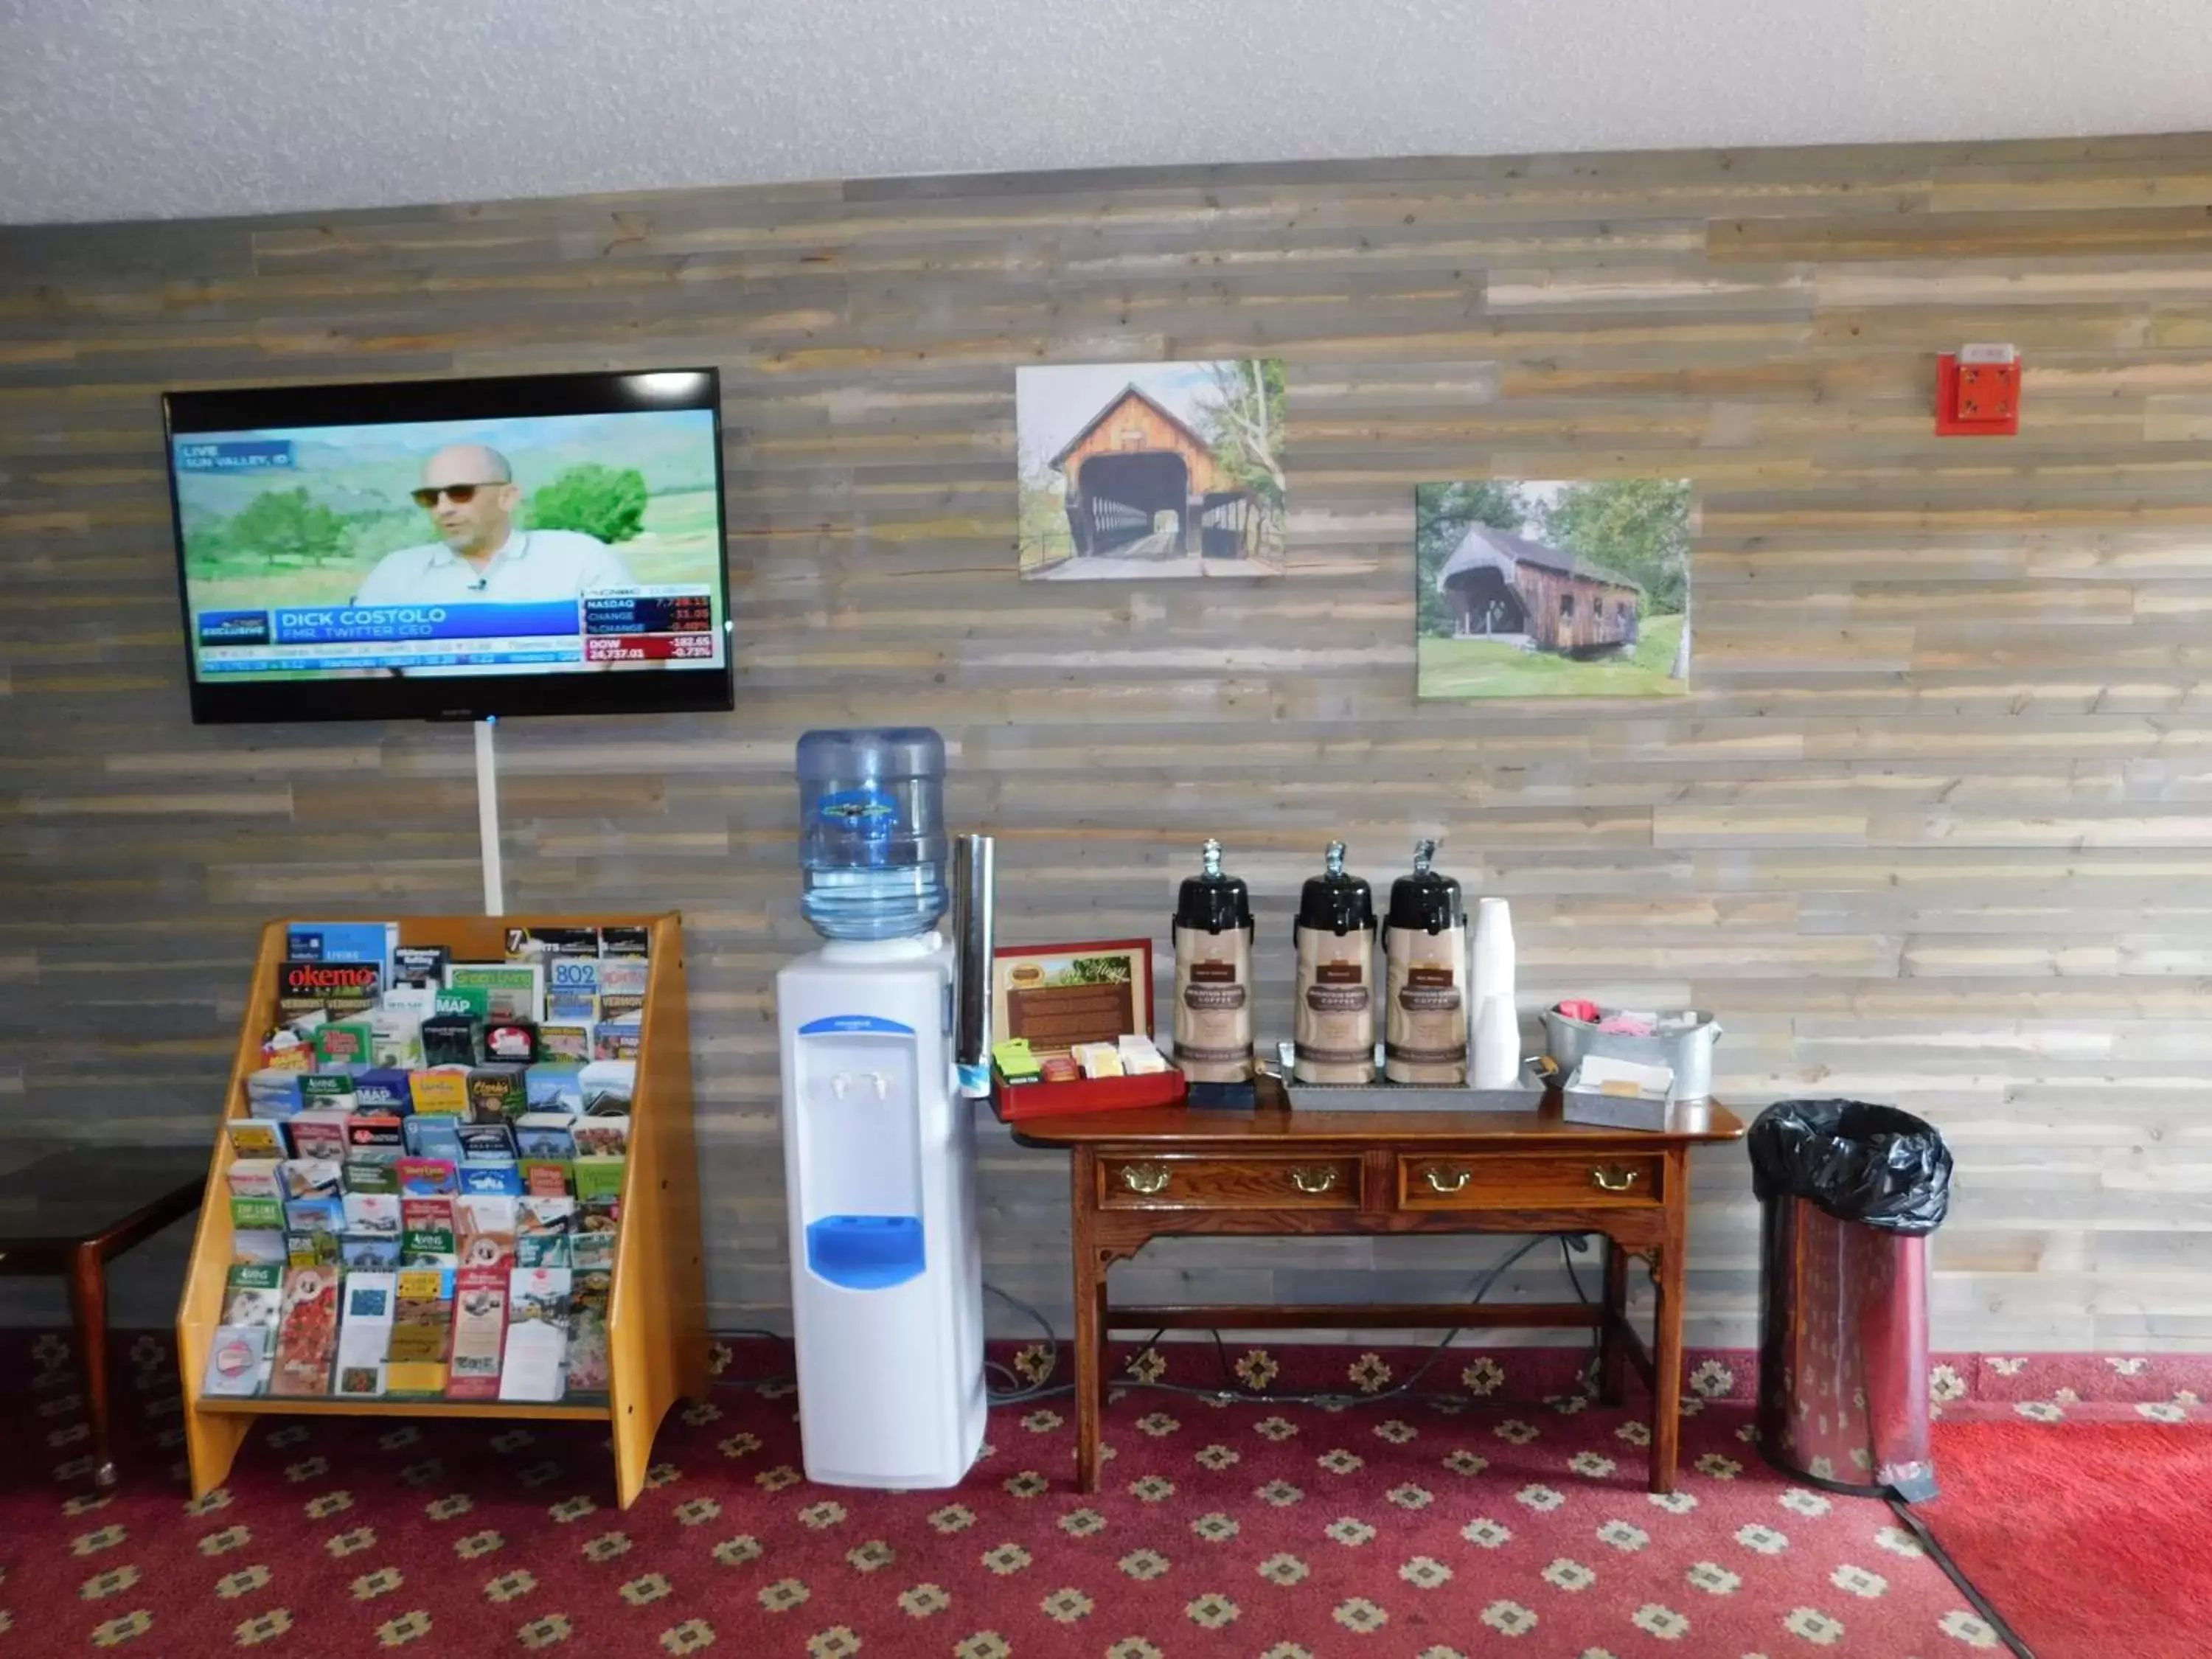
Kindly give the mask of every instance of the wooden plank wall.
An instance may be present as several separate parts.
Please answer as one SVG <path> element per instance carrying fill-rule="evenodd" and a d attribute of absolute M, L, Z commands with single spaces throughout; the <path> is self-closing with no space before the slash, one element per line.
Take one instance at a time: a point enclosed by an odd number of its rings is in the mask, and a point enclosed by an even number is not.
<path fill-rule="evenodd" d="M 2212 138 L 2191 137 L 1960 146 L 1460 160 L 879 181 L 0 234 L 0 1115 L 61 1133 L 204 1136 L 262 918 L 290 911 L 466 908 L 477 894 L 468 734 L 422 726 L 196 730 L 189 726 L 155 396 L 163 387 L 714 362 L 723 369 L 741 707 L 732 716 L 516 724 L 502 732 L 507 894 L 514 908 L 683 908 L 687 920 L 716 1323 L 777 1322 L 785 1292 L 769 975 L 810 939 L 796 910 L 790 748 L 809 725 L 927 720 L 957 744 L 953 817 L 1000 836 L 1005 939 L 1163 933 L 1175 884 L 1212 833 L 1259 895 L 1265 1035 L 1287 1028 L 1291 898 L 1333 836 L 1380 885 L 1426 833 L 1471 890 L 1514 898 L 1528 1005 L 1569 992 L 1718 1010 L 1725 1092 L 1740 1102 L 1838 1092 L 1896 1102 L 1938 1120 L 1959 1151 L 1962 1194 L 1938 1252 L 1938 1346 L 1972 1350 L 2212 1346 L 2212 1118 L 2205 1112 L 2212 861 Z M 1686 474 L 1699 482 L 1696 693 L 1681 704 L 1417 706 L 1412 699 L 1411 489 L 1426 478 Z M 1267 352 L 1291 364 L 1291 568 L 1267 585 L 1022 586 L 1012 578 L 1014 366 Z M 1414 1241 L 1188 1245 L 1131 1267 L 1131 1291 L 1287 1297 L 1448 1294 L 1492 1247 Z M 986 1133 L 989 1274 L 1066 1320 L 1064 1170 Z M 1749 1340 L 1755 1215 L 1740 1151 L 1699 1164 L 1692 1340 Z M 1931 438 L 1933 354 L 1972 339 L 2012 340 L 2027 361 L 2023 431 L 2008 442 Z"/>

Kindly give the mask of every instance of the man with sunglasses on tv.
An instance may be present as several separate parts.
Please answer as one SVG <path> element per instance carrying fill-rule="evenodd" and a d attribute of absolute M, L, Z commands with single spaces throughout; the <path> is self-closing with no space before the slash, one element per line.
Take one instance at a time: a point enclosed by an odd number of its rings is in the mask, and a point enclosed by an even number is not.
<path fill-rule="evenodd" d="M 439 539 L 394 550 L 381 559 L 363 580 L 350 602 L 356 606 L 544 601 L 576 599 L 589 592 L 629 586 L 634 580 L 620 558 L 598 538 L 576 531 L 516 528 L 513 517 L 522 495 L 506 456 L 485 445 L 457 443 L 431 454 L 411 499 L 429 514 Z"/>

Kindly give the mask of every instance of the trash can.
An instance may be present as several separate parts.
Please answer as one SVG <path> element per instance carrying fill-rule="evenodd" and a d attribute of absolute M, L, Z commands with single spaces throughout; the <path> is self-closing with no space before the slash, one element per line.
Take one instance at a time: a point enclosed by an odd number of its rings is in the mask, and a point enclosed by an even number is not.
<path fill-rule="evenodd" d="M 1924 1502 L 1936 1494 L 1929 1437 L 1927 1237 L 1946 1217 L 1953 1165 L 1950 1152 L 1933 1126 L 1894 1108 L 1841 1099 L 1778 1102 L 1755 1121 L 1747 1139 L 1762 1225 L 1758 1441 L 1763 1456 L 1783 1472 L 1837 1491 Z"/>

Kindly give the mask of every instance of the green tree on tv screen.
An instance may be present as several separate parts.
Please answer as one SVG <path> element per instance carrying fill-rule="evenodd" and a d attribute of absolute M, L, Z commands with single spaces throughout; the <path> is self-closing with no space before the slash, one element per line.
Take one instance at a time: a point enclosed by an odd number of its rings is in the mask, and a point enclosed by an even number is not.
<path fill-rule="evenodd" d="M 223 539 L 240 553 L 258 555 L 270 566 L 281 560 L 320 565 L 349 551 L 345 523 L 326 506 L 313 500 L 305 487 L 284 492 L 262 492 L 232 518 L 223 532 Z"/>
<path fill-rule="evenodd" d="M 531 495 L 526 520 L 527 528 L 582 532 L 611 545 L 635 538 L 641 532 L 647 499 L 647 482 L 638 468 L 617 469 L 591 462 L 570 467 Z"/>

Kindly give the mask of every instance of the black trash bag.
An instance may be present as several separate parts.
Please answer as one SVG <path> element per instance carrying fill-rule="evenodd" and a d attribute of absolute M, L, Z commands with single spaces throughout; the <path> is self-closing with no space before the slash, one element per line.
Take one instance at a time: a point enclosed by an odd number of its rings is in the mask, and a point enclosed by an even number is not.
<path fill-rule="evenodd" d="M 1753 1124 L 1747 1138 L 1755 1191 L 1761 1202 L 1785 1194 L 1810 1200 L 1832 1217 L 1904 1237 L 1932 1233 L 1946 1218 L 1954 1164 L 1950 1152 L 1934 1127 L 1898 1109 L 1855 1100 L 1786 1100 L 1770 1106 Z"/>

